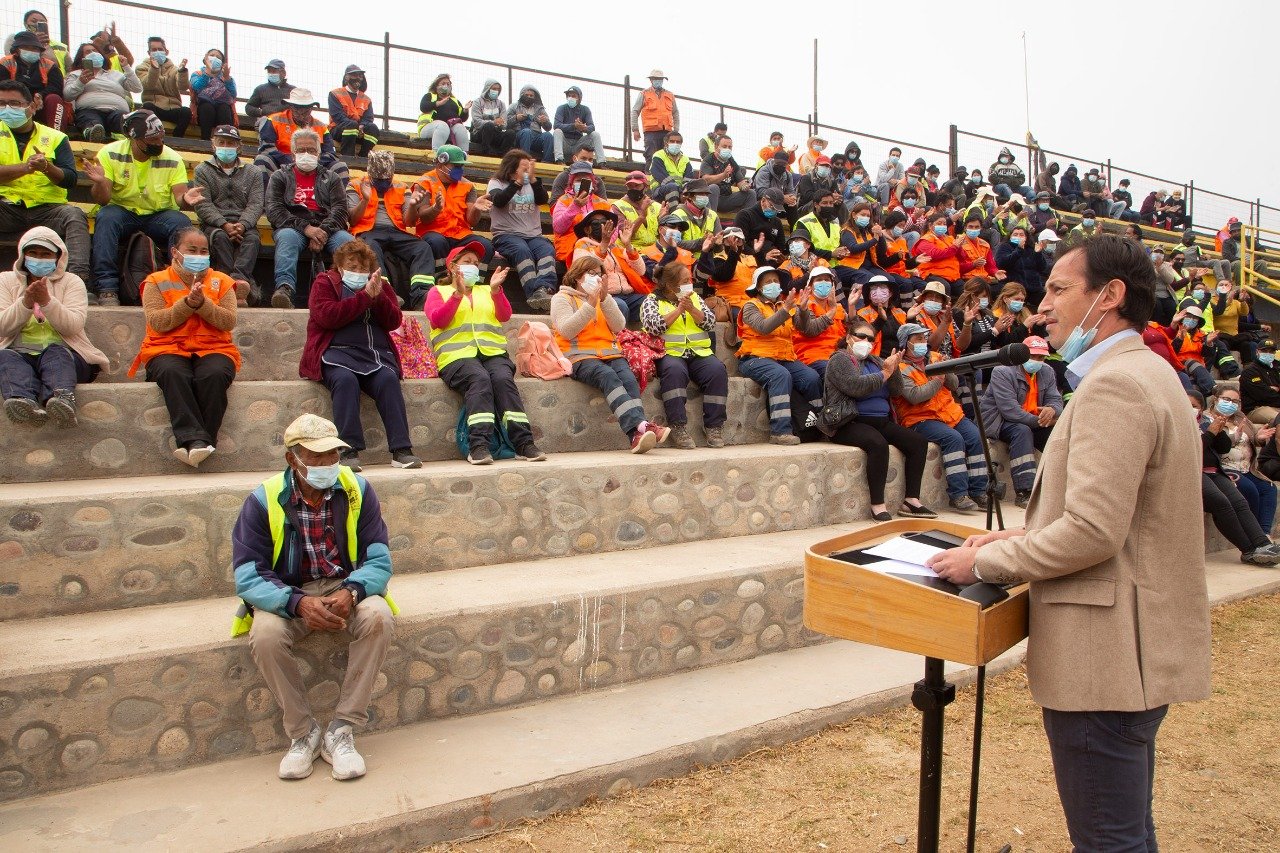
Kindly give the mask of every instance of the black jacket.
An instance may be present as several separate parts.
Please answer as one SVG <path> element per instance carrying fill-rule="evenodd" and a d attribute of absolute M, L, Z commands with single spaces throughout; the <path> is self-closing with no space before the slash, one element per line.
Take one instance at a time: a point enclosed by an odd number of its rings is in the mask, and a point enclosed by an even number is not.
<path fill-rule="evenodd" d="M 1269 407 L 1280 408 L 1280 392 L 1274 391 L 1271 386 L 1280 387 L 1280 366 L 1266 367 L 1256 360 L 1245 367 L 1240 377 L 1240 388 L 1242 408 L 1246 414 L 1259 407 Z"/>
<path fill-rule="evenodd" d="M 265 207 L 266 216 L 274 230 L 288 228 L 301 231 L 306 227 L 313 225 L 321 227 L 328 236 L 347 228 L 348 220 L 345 191 L 341 180 L 321 166 L 316 171 L 315 200 L 319 209 L 315 212 L 293 202 L 297 189 L 295 168 L 283 168 L 272 173 L 267 188 Z"/>
<path fill-rule="evenodd" d="M 754 247 L 756 240 L 761 234 L 765 234 L 765 242 L 760 251 L 756 256 L 757 262 L 760 266 L 771 265 L 765 256 L 769 251 L 775 248 L 786 255 L 786 237 L 783 226 L 785 221 L 781 216 L 770 218 L 765 217 L 759 205 L 740 211 L 735 218 L 734 224 L 743 230 L 745 246 Z"/>

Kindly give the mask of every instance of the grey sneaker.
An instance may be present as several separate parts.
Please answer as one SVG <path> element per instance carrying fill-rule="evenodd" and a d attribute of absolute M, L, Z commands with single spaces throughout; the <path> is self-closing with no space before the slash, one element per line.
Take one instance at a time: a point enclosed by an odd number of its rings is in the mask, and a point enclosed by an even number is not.
<path fill-rule="evenodd" d="M 527 297 L 526 301 L 529 307 L 534 311 L 540 313 L 549 313 L 549 309 L 553 293 L 547 289 L 541 288 Z"/>
<path fill-rule="evenodd" d="M 4 412 L 11 422 L 21 424 L 42 425 L 47 419 L 48 415 L 46 411 L 37 404 L 35 400 L 24 398 L 11 398 L 4 401 Z"/>
<path fill-rule="evenodd" d="M 957 511 L 966 512 L 975 511 L 979 509 L 978 505 L 972 498 L 967 495 L 959 495 L 961 496 L 951 498 L 949 501 L 950 506 Z"/>
<path fill-rule="evenodd" d="M 487 446 L 479 445 L 470 447 L 467 457 L 467 461 L 473 465 L 487 465 L 492 464 L 494 460 Z"/>
<path fill-rule="evenodd" d="M 407 469 L 417 469 L 422 467 L 422 460 L 407 450 L 400 450 L 392 452 L 392 466 L 396 468 Z"/>
<path fill-rule="evenodd" d="M 725 444 L 722 434 L 722 428 L 718 427 L 706 428 L 706 434 L 708 447 L 713 448 L 723 448 Z"/>
<path fill-rule="evenodd" d="M 671 427 L 669 442 L 677 448 L 682 449 L 695 449 L 696 445 L 691 435 L 688 430 L 687 424 L 678 424 Z"/>
<path fill-rule="evenodd" d="M 280 779 L 293 780 L 307 778 L 312 772 L 314 762 L 320 753 L 323 734 L 317 724 L 313 721 L 309 732 L 305 736 L 293 739 L 289 748 L 280 763 L 278 774 Z"/>
<path fill-rule="evenodd" d="M 294 307 L 293 300 L 293 289 L 286 285 L 283 285 L 276 288 L 271 299 L 271 307 L 281 309 L 289 309 Z"/>
<path fill-rule="evenodd" d="M 793 434 L 788 433 L 784 434 L 771 435 L 769 439 L 769 443 L 777 445 L 788 446 L 800 445 L 801 441 L 798 437 Z"/>
<path fill-rule="evenodd" d="M 77 425 L 75 398 L 72 392 L 65 391 L 57 393 L 46 402 L 45 408 L 48 415 L 55 425 L 61 428 L 69 428 Z"/>
<path fill-rule="evenodd" d="M 320 756 L 333 767 L 331 774 L 334 779 L 343 781 L 361 777 L 366 773 L 366 766 L 363 758 L 354 746 L 354 737 L 351 725 L 335 721 L 324 734 L 320 749 Z"/>
<path fill-rule="evenodd" d="M 114 292 L 104 292 L 98 294 L 98 306 L 105 308 L 116 308 L 120 307 L 120 302 L 118 293 Z"/>
<path fill-rule="evenodd" d="M 1257 548 L 1251 551 L 1242 553 L 1240 562 L 1265 567 L 1273 567 L 1280 562 L 1280 546 L 1273 544 Z"/>

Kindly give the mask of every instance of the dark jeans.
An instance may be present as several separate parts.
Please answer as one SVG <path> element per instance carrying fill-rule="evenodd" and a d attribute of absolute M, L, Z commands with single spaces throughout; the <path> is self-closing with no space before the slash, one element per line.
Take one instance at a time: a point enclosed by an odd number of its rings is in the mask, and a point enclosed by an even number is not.
<path fill-rule="evenodd" d="M 433 231 L 428 231 L 421 238 L 423 242 L 429 246 L 434 264 L 434 274 L 437 279 L 446 276 L 446 259 L 448 254 L 453 248 L 474 241 L 480 243 L 484 248 L 484 255 L 477 261 L 482 280 L 487 279 L 489 267 L 493 252 L 492 244 L 488 239 L 474 234 L 466 234 L 459 238 L 450 238 Z"/>
<path fill-rule="evenodd" d="M 449 388 L 462 395 L 465 409 L 468 414 L 468 431 L 470 447 L 487 447 L 499 417 L 515 449 L 519 451 L 533 442 L 533 436 L 515 380 L 515 366 L 506 355 L 461 358 L 440 369 L 439 374 Z"/>
<path fill-rule="evenodd" d="M 1204 511 L 1211 514 L 1216 529 L 1244 554 L 1270 543 L 1251 510 L 1247 501 L 1229 477 L 1222 473 L 1202 473 L 1202 498 Z"/>
<path fill-rule="evenodd" d="M 243 238 L 237 243 L 221 228 L 208 228 L 204 230 L 209 241 L 212 267 L 216 270 L 229 273 L 234 279 L 248 282 L 252 289 L 256 289 L 254 270 L 260 250 L 260 237 L 256 224 L 246 228 Z"/>
<path fill-rule="evenodd" d="M 589 358 L 573 363 L 572 378 L 597 389 L 604 395 L 606 403 L 617 418 L 621 429 L 630 439 L 644 419 L 644 409 L 640 398 L 641 392 L 635 376 L 625 358 L 619 357 L 607 360 Z"/>
<path fill-rule="evenodd" d="M 474 153 L 485 156 L 501 157 L 516 146 L 516 132 L 496 125 L 492 122 L 484 122 L 471 136 L 471 148 Z"/>
<path fill-rule="evenodd" d="M 99 366 L 88 364 L 79 354 L 62 344 L 52 344 L 39 354 L 25 353 L 12 349 L 0 349 L 0 397 L 6 400 L 16 398 L 33 400 L 42 405 L 57 392 L 74 392 L 76 385 L 92 382 L 100 370 Z"/>
<path fill-rule="evenodd" d="M 162 251 L 167 251 L 172 234 L 183 228 L 190 227 L 190 220 L 180 210 L 172 209 L 144 215 L 140 215 L 114 204 L 108 204 L 98 209 L 92 241 L 92 265 L 97 293 L 118 293 L 120 284 L 120 270 L 117 263 L 118 252 L 134 233 L 145 232 Z"/>
<path fill-rule="evenodd" d="M 1043 451 L 1052 432 L 1052 427 L 1034 427 L 1024 424 L 1005 421 L 1002 425 L 997 438 L 1007 444 L 1009 449 L 1011 475 L 1016 491 L 1029 491 L 1033 488 L 1037 465 L 1035 451 Z"/>
<path fill-rule="evenodd" d="M 803 424 L 793 426 L 792 419 L 791 396 L 793 389 L 804 397 L 815 410 L 820 410 L 822 403 L 822 384 L 816 372 L 810 367 L 797 360 L 783 361 L 757 356 L 746 356 L 739 360 L 739 371 L 741 375 L 755 382 L 764 390 L 772 435 L 794 434 L 792 430 L 802 428 Z"/>
<path fill-rule="evenodd" d="M 189 108 L 182 107 L 167 109 L 162 109 L 151 103 L 142 103 L 143 108 L 150 110 L 159 118 L 164 121 L 171 121 L 174 125 L 173 136 L 179 138 L 184 137 L 191 122 L 191 112 Z"/>
<path fill-rule="evenodd" d="M 363 427 L 360 417 L 360 396 L 362 391 L 374 400 L 385 429 L 389 450 L 412 450 L 406 407 L 401 388 L 400 379 L 393 370 L 384 367 L 368 374 L 359 374 L 342 366 L 322 364 L 323 382 L 331 393 L 334 419 L 341 438 L 357 452 L 366 449 Z"/>
<path fill-rule="evenodd" d="M 1154 853 L 1158 850 L 1151 810 L 1155 769 L 1155 742 L 1158 729 L 1167 712 L 1168 705 L 1149 710 L 1133 712 L 1066 712 L 1043 708 L 1043 721 L 1050 747 L 1056 782 L 1075 853 Z"/>
<path fill-rule="evenodd" d="M 386 260 L 388 256 L 404 261 L 409 269 L 410 277 L 407 288 L 402 280 L 395 291 L 408 301 L 412 292 L 416 290 L 425 292 L 435 285 L 435 262 L 430 246 L 415 235 L 393 227 L 377 226 L 358 235 L 373 250 L 382 273 L 390 278 Z"/>
<path fill-rule="evenodd" d="M 227 405 L 227 391 L 235 376 L 235 365 L 230 357 L 220 354 L 211 354 L 203 356 L 158 355 L 146 362 L 147 379 L 157 384 L 161 391 L 168 409 L 177 447 L 215 445 Z"/>
<path fill-rule="evenodd" d="M 225 124 L 235 126 L 237 122 L 233 105 L 224 103 L 213 103 L 206 101 L 199 101 L 197 105 L 197 119 L 200 129 L 201 139 L 209 140 L 215 127 Z"/>
<path fill-rule="evenodd" d="M 90 266 L 91 244 L 87 218 L 82 209 L 70 204 L 42 204 L 29 207 L 0 201 L 0 234 L 12 235 L 15 240 L 31 228 L 38 225 L 50 228 L 62 238 L 67 247 L 68 259 L 68 271 L 77 275 L 88 285 L 90 280 Z"/>
<path fill-rule="evenodd" d="M 667 355 L 657 360 L 655 365 L 661 397 L 668 424 L 674 426 L 687 424 L 687 388 L 691 380 L 701 390 L 703 398 L 703 427 L 707 429 L 723 426 L 727 418 L 728 375 L 724 363 L 713 355 L 686 358 Z"/>
<path fill-rule="evenodd" d="M 1269 534 L 1273 526 L 1277 507 L 1277 492 L 1275 483 L 1249 472 L 1239 477 L 1235 482 L 1237 488 L 1245 499 L 1263 531 Z"/>
<path fill-rule="evenodd" d="M 919 499 L 922 478 L 926 463 L 929 442 L 918 434 L 895 423 L 890 417 L 860 416 L 843 426 L 830 438 L 834 443 L 862 448 L 867 456 L 866 469 L 871 505 L 883 504 L 889 463 L 889 449 L 891 445 L 902 452 L 905 462 L 905 497 Z"/>
<path fill-rule="evenodd" d="M 104 127 L 108 135 L 122 133 L 122 123 L 125 112 L 117 110 L 99 110 L 77 107 L 74 112 L 75 125 L 82 133 L 90 127 L 100 125 Z"/>

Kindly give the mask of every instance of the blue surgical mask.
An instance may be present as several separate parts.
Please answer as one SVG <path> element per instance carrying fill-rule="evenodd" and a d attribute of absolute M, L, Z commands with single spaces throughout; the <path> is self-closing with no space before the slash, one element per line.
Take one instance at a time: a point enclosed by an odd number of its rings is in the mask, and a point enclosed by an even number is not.
<path fill-rule="evenodd" d="M 965 231 L 966 237 L 972 240 L 980 237 L 981 231 L 980 229 L 966 229 Z"/>
<path fill-rule="evenodd" d="M 24 126 L 29 120 L 26 110 L 21 107 L 8 107 L 0 108 L 0 121 L 10 128 L 18 128 Z"/>
<path fill-rule="evenodd" d="M 1198 318 L 1192 317 L 1186 317 L 1182 319 L 1182 325 L 1188 329 L 1194 329 L 1198 326 L 1199 322 Z"/>
<path fill-rule="evenodd" d="M 480 279 L 480 271 L 477 265 L 470 264 L 458 265 L 458 271 L 465 282 L 469 285 L 475 285 Z"/>
<path fill-rule="evenodd" d="M 231 147 L 216 147 L 213 152 L 218 161 L 226 165 L 232 164 L 238 160 L 238 149 Z"/>
<path fill-rule="evenodd" d="M 34 277 L 38 278 L 42 278 L 51 274 L 57 269 L 57 259 L 41 259 L 28 257 L 24 259 L 24 265 L 29 273 Z"/>
<path fill-rule="evenodd" d="M 915 357 L 922 358 L 926 356 L 929 350 L 927 342 L 912 343 L 912 352 Z"/>
<path fill-rule="evenodd" d="M 348 270 L 342 271 L 342 279 L 344 286 L 354 291 L 358 291 L 363 289 L 367 286 L 370 274 Z"/>
<path fill-rule="evenodd" d="M 152 51 L 150 55 L 153 60 L 159 65 L 163 65 L 167 60 L 167 52 L 162 50 Z"/>
<path fill-rule="evenodd" d="M 986 310 L 989 306 L 989 299 L 985 297 L 979 299 L 979 308 Z"/>
<path fill-rule="evenodd" d="M 40 61 L 41 55 L 42 54 L 38 51 L 19 50 L 19 56 L 22 61 L 29 64 L 34 64 Z"/>
<path fill-rule="evenodd" d="M 1215 406 L 1216 410 L 1221 414 L 1228 417 L 1236 414 L 1239 410 L 1239 404 L 1233 401 L 1223 400 L 1218 400 Z"/>
<path fill-rule="evenodd" d="M 462 180 L 464 176 L 464 167 L 461 165 L 455 165 L 450 168 L 448 172 L 449 177 L 452 182 L 456 183 Z"/>
<path fill-rule="evenodd" d="M 946 236 L 948 228 L 944 225 L 935 225 L 933 228 L 933 232 L 936 236 L 941 237 Z"/>
<path fill-rule="evenodd" d="M 789 244 L 789 252 L 794 257 L 801 257 L 805 254 L 806 248 L 805 244 L 800 241 L 794 241 Z"/>
<path fill-rule="evenodd" d="M 1197 288 L 1192 291 L 1192 295 L 1195 300 L 1202 300 L 1205 296 L 1205 290 Z"/>
<path fill-rule="evenodd" d="M 831 174 L 831 170 L 829 166 L 817 166 L 816 171 L 817 175 L 821 178 L 829 178 Z"/>
<path fill-rule="evenodd" d="M 896 226 L 892 229 L 892 233 L 894 237 L 900 237 L 904 234 L 904 229 L 900 226 Z"/>
<path fill-rule="evenodd" d="M 1097 220 L 1090 218 L 1084 218 L 1081 222 L 1082 226 L 1087 229 L 1095 226 Z"/>
<path fill-rule="evenodd" d="M 278 85 L 282 79 L 280 74 L 268 74 L 267 77 L 269 83 L 273 85 Z"/>
<path fill-rule="evenodd" d="M 1031 374 L 1034 374 L 1040 370 L 1043 365 L 1043 362 L 1032 360 L 1027 360 L 1023 365 L 1025 371 Z"/>
<path fill-rule="evenodd" d="M 914 177 L 909 177 L 907 180 L 908 185 L 913 187 L 918 184 L 918 179 Z"/>
<path fill-rule="evenodd" d="M 770 282 L 762 286 L 761 291 L 763 298 L 768 301 L 774 301 L 781 295 L 781 284 Z"/>
<path fill-rule="evenodd" d="M 765 218 L 771 219 L 777 217 L 777 211 L 773 209 L 768 209 L 762 208 L 762 212 Z"/>
<path fill-rule="evenodd" d="M 681 144 L 674 144 L 668 144 L 665 149 L 669 156 L 675 157 L 680 155 L 682 148 Z"/>
<path fill-rule="evenodd" d="M 909 210 L 915 208 L 917 203 L 916 199 L 903 199 L 903 207 Z"/>
<path fill-rule="evenodd" d="M 1037 203 L 1037 209 L 1042 212 L 1048 211 L 1050 207 L 1050 203 Z"/>
<path fill-rule="evenodd" d="M 1024 306 L 1024 300 L 1009 300 L 1008 305 L 1010 311 L 1014 313 L 1018 313 L 1022 311 Z"/>
<path fill-rule="evenodd" d="M 856 217 L 855 221 L 858 227 L 865 228 L 869 226 L 870 222 L 870 217 L 866 215 L 860 215 Z"/>
<path fill-rule="evenodd" d="M 104 60 L 103 55 L 95 51 L 87 54 L 82 59 L 89 61 L 92 67 L 96 69 L 101 69 L 104 65 Z"/>
<path fill-rule="evenodd" d="M 309 485 L 322 491 L 326 491 L 332 488 L 337 482 L 341 465 L 337 463 L 329 466 L 306 466 L 306 473 L 304 478 Z"/>
<path fill-rule="evenodd" d="M 705 210 L 708 206 L 710 201 L 709 196 L 703 195 L 694 196 L 694 206 L 701 210 Z"/>
<path fill-rule="evenodd" d="M 942 310 L 942 304 L 937 302 L 927 301 L 922 304 L 922 309 L 927 313 L 934 316 Z"/>
<path fill-rule="evenodd" d="M 826 280 L 822 280 L 814 283 L 813 288 L 814 295 L 824 299 L 831 295 L 833 288 L 832 282 Z"/>
<path fill-rule="evenodd" d="M 1275 357 L 1273 353 L 1261 353 L 1257 355 L 1256 360 L 1264 366 L 1269 368 L 1273 365 Z"/>
<path fill-rule="evenodd" d="M 1075 327 L 1062 347 L 1058 348 L 1058 352 L 1063 361 L 1068 365 L 1086 351 L 1092 343 L 1097 334 L 1097 330 L 1106 314 L 1105 311 L 1091 329 L 1087 332 L 1083 329 L 1082 322 Z M 1094 309 L 1105 291 L 1100 291 L 1098 295 L 1084 316 L 1087 317 Z"/>
<path fill-rule="evenodd" d="M 1021 246 L 1023 242 L 1023 238 L 1019 236 L 1013 236 L 1008 239 L 1010 243 L 1015 246 Z"/>
<path fill-rule="evenodd" d="M 182 255 L 182 268 L 189 272 L 198 275 L 209 269 L 211 260 L 209 255 Z"/>
<path fill-rule="evenodd" d="M 219 58 L 215 56 L 210 56 L 207 61 L 209 67 L 212 72 L 217 73 L 221 71 L 223 67 L 223 61 Z"/>
<path fill-rule="evenodd" d="M 895 155 L 891 155 L 888 159 L 891 164 L 897 165 L 901 159 Z"/>
<path fill-rule="evenodd" d="M 572 109 L 577 107 L 579 102 L 577 97 L 567 97 L 566 100 L 566 105 Z"/>

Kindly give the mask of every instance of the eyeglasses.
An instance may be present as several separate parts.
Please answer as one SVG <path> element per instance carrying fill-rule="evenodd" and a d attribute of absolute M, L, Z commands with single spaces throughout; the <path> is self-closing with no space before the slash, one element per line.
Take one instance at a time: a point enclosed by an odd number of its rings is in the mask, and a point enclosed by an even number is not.
<path fill-rule="evenodd" d="M 860 340 L 873 342 L 876 339 L 874 334 L 859 333 L 855 332 L 851 336 Z"/>

